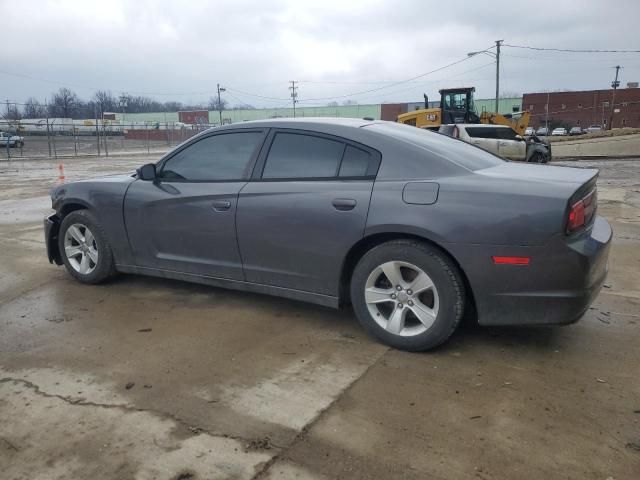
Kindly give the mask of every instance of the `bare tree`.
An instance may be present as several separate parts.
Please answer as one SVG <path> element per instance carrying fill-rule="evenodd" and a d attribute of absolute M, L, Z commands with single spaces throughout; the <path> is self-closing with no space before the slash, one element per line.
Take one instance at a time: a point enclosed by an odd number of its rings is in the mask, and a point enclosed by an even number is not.
<path fill-rule="evenodd" d="M 228 105 L 227 101 L 223 99 L 220 99 L 220 105 L 218 102 L 218 98 L 216 97 L 210 97 L 208 106 L 209 110 L 215 110 L 215 111 L 227 109 Z"/>
<path fill-rule="evenodd" d="M 117 111 L 118 107 L 118 102 L 116 98 L 112 95 L 111 91 L 97 90 L 93 97 L 93 100 L 99 107 L 102 112 L 112 112 Z"/>
<path fill-rule="evenodd" d="M 38 100 L 33 97 L 27 99 L 23 108 L 23 114 L 24 118 L 42 118 L 46 116 L 46 112 L 45 108 Z"/>
<path fill-rule="evenodd" d="M 10 120 L 20 120 L 22 117 L 17 105 L 9 103 L 8 105 L 7 103 L 7 110 L 4 116 L 5 119 Z"/>
<path fill-rule="evenodd" d="M 175 101 L 168 101 L 164 103 L 164 107 L 165 111 L 172 112 L 176 112 L 182 110 L 183 110 L 183 106 L 181 102 Z"/>
<path fill-rule="evenodd" d="M 53 95 L 52 103 L 50 106 L 50 112 L 51 116 L 66 118 L 70 118 L 74 115 L 74 110 L 78 107 L 80 102 L 78 96 L 72 91 L 66 88 L 61 88 L 58 92 Z"/>

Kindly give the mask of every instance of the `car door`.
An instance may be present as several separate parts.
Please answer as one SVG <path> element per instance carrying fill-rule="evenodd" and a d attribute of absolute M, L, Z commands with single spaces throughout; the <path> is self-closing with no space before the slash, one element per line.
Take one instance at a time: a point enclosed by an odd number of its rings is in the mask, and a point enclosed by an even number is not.
<path fill-rule="evenodd" d="M 466 131 L 469 137 L 469 141 L 470 143 L 490 152 L 495 154 L 499 154 L 498 145 L 498 138 L 494 127 L 482 127 L 466 127 Z"/>
<path fill-rule="evenodd" d="M 303 131 L 278 129 L 270 134 L 257 165 L 253 180 L 242 189 L 239 196 L 237 222 L 238 239 L 246 280 L 256 283 L 329 295 L 337 296 L 342 263 L 350 247 L 363 236 L 374 179 L 380 163 L 380 153 L 369 148 L 340 138 Z"/>
<path fill-rule="evenodd" d="M 133 255 L 137 266 L 141 267 L 238 280 L 243 280 L 242 266 L 237 243 L 235 222 L 238 193 L 247 182 L 266 134 L 265 130 L 242 129 L 237 131 L 222 131 L 196 139 L 161 162 L 157 169 L 156 181 L 135 180 L 131 185 L 125 197 L 124 210 L 125 222 Z"/>
<path fill-rule="evenodd" d="M 505 158 L 515 160 L 525 160 L 526 156 L 526 143 L 523 138 L 517 135 L 511 128 L 506 127 L 504 128 L 497 128 L 496 133 L 498 137 L 498 154 Z"/>

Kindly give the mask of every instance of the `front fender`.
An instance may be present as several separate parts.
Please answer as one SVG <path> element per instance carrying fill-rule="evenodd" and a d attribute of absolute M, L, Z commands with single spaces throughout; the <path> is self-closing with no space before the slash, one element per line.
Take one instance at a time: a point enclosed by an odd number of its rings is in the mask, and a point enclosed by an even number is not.
<path fill-rule="evenodd" d="M 58 236 L 60 224 L 60 218 L 56 215 L 51 215 L 44 218 L 44 231 L 45 241 L 49 263 L 54 263 L 57 265 L 62 265 L 62 261 L 61 254 L 58 247 Z"/>
<path fill-rule="evenodd" d="M 71 211 L 83 208 L 90 210 L 94 213 L 108 239 L 116 264 L 132 264 L 132 258 L 124 222 L 123 206 L 126 193 L 133 179 L 130 175 L 115 176 L 68 183 L 55 188 L 51 191 L 52 205 L 60 222 Z"/>

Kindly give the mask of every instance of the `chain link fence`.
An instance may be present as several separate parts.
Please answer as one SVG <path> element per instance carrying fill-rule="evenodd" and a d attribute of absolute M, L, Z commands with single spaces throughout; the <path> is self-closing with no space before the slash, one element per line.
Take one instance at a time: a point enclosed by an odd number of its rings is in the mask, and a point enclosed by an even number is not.
<path fill-rule="evenodd" d="M 59 158 L 85 156 L 105 156 L 125 154 L 151 153 L 163 153 L 198 133 L 217 124 L 205 124 L 189 125 L 179 122 L 135 122 L 127 123 L 119 121 L 99 120 L 49 119 L 6 121 L 0 122 L 0 160 L 43 158 Z"/>

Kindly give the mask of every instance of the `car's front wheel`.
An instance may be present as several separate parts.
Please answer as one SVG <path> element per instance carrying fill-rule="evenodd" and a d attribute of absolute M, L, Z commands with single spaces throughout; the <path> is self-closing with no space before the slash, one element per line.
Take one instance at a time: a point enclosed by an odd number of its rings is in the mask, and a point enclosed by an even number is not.
<path fill-rule="evenodd" d="M 534 152 L 531 157 L 529 161 L 531 163 L 539 163 L 543 164 L 548 162 L 548 158 L 547 155 L 546 155 L 541 152 Z"/>
<path fill-rule="evenodd" d="M 67 271 L 78 280 L 84 283 L 96 284 L 102 282 L 116 273 L 111 248 L 101 226 L 93 214 L 87 210 L 77 210 L 65 216 L 61 224 L 58 239 L 60 253 Z"/>
<path fill-rule="evenodd" d="M 428 244 L 414 240 L 402 239 L 378 245 L 364 255 L 354 269 L 351 284 L 351 299 L 356 316 L 365 329 L 385 343 L 396 348 L 409 351 L 421 351 L 433 348 L 446 341 L 457 327 L 463 315 L 464 303 L 464 285 L 457 268 L 445 254 Z"/>

